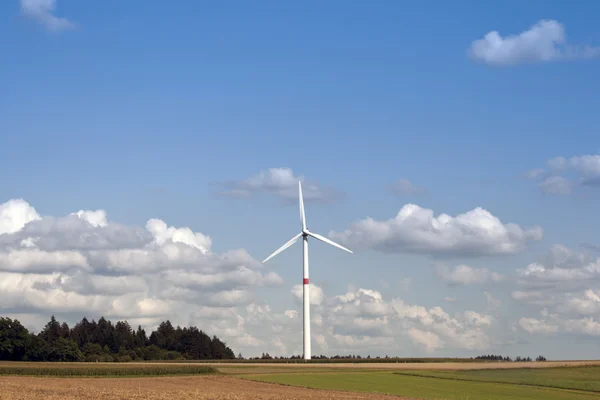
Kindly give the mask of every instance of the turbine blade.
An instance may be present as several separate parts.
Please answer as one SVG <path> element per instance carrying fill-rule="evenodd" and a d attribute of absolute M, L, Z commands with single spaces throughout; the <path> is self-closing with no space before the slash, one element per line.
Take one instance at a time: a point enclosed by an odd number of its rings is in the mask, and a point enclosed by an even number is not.
<path fill-rule="evenodd" d="M 306 230 L 306 222 L 304 206 L 303 197 L 302 192 L 301 183 L 299 180 L 299 200 L 300 214 L 300 218 L 302 225 L 302 230 Z"/>
<path fill-rule="evenodd" d="M 273 253 L 262 262 L 263 263 L 264 263 L 275 256 L 283 251 L 295 243 L 298 239 L 298 238 L 302 236 L 302 233 L 299 233 Z"/>
<path fill-rule="evenodd" d="M 305 232 L 310 236 L 322 241 L 328 244 L 346 251 L 350 253 L 354 253 L 352 251 L 338 244 L 327 238 L 315 233 L 308 231 Z"/>

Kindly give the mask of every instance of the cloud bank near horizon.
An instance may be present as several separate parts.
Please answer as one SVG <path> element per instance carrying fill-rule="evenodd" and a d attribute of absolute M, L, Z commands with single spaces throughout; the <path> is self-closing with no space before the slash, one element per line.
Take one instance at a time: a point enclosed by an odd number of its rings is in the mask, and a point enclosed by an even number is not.
<path fill-rule="evenodd" d="M 236 353 L 252 356 L 267 352 L 284 355 L 302 354 L 302 291 L 300 285 L 291 286 L 288 292 L 290 302 L 267 303 L 256 291 L 285 287 L 285 281 L 275 272 L 269 272 L 243 248 L 217 253 L 213 251 L 213 237 L 186 227 L 175 227 L 159 219 L 149 218 L 143 227 L 124 225 L 110 220 L 105 210 L 79 210 L 63 216 L 40 215 L 35 208 L 22 198 L 0 203 L 0 290 L 3 294 L 2 315 L 20 319 L 28 328 L 41 329 L 51 314 L 71 323 L 84 317 L 92 318 L 127 319 L 131 324 L 154 330 L 159 322 L 169 319 L 175 325 L 194 325 L 225 340 Z M 453 287 L 482 285 L 481 303 L 474 309 L 469 306 L 461 309 L 455 297 L 445 296 L 446 306 L 424 306 L 407 301 L 398 295 L 384 296 L 381 291 L 364 287 L 350 287 L 343 294 L 329 293 L 318 285 L 311 284 L 311 317 L 315 354 L 390 354 L 408 346 L 416 352 L 426 354 L 453 352 L 480 353 L 514 341 L 514 335 L 567 334 L 600 335 L 598 328 L 600 284 L 599 261 L 586 254 L 556 244 L 550 251 L 543 264 L 531 264 L 515 270 L 516 280 L 491 270 L 462 264 L 437 269 L 438 278 Z M 401 232 L 417 232 L 426 227 L 429 234 L 421 237 L 421 254 L 427 254 L 449 232 L 458 237 L 450 244 L 467 255 L 476 246 L 491 254 L 498 254 L 495 249 L 518 252 L 528 234 L 538 238 L 535 228 L 531 233 L 516 227 L 509 228 L 490 214 L 477 212 L 465 216 L 434 218 L 426 209 L 423 216 L 397 228 Z M 530 314 L 516 314 L 512 321 L 503 320 L 496 312 L 505 304 L 498 299 L 497 282 L 509 285 L 511 301 L 538 308 L 541 317 Z M 473 244 L 469 235 L 460 235 L 466 220 L 483 241 Z M 423 209 L 408 208 L 419 214 Z"/>

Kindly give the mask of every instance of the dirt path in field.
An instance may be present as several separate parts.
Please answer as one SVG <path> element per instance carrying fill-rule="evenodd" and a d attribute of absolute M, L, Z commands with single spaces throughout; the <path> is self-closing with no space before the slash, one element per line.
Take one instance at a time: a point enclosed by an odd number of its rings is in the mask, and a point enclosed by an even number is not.
<path fill-rule="evenodd" d="M 336 399 L 355 400 L 361 399 L 378 400 L 411 400 L 407 398 L 338 391 L 329 391 L 277 385 L 258 382 L 252 382 L 236 378 L 220 376 L 216 377 L 170 377 L 148 378 L 49 378 L 27 377 L 0 377 L 0 400 L 130 400 L 134 399 L 153 400 L 227 400 L 248 399 L 252 400 L 263 399 L 267 400 L 294 399 Z"/>

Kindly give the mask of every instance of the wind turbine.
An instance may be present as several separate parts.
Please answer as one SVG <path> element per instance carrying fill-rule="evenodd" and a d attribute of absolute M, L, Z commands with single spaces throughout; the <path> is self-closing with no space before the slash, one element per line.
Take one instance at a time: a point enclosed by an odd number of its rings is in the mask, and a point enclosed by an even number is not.
<path fill-rule="evenodd" d="M 273 253 L 262 262 L 264 263 L 292 245 L 302 236 L 303 238 L 303 344 L 304 360 L 311 360 L 311 346 L 310 323 L 310 304 L 308 251 L 308 237 L 311 237 L 351 253 L 352 251 L 316 233 L 307 230 L 302 191 L 301 183 L 299 180 L 299 200 L 301 227 L 301 232 L 299 233 Z"/>

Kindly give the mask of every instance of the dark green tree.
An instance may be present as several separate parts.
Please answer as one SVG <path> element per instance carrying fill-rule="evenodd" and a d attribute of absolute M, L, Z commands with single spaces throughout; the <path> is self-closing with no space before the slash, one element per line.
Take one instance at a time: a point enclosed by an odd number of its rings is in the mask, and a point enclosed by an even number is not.
<path fill-rule="evenodd" d="M 97 321 L 88 321 L 85 317 L 71 328 L 65 323 L 60 323 L 53 315 L 39 334 L 31 334 L 19 321 L 0 317 L 0 360 L 53 361 L 116 361 L 123 362 L 141 359 L 152 360 L 199 359 L 235 359 L 234 352 L 223 342 L 215 336 L 211 337 L 194 326 L 182 328 L 178 326 L 174 328 L 170 321 L 163 321 L 148 339 L 144 329 L 139 326 L 135 332 L 127 321 L 119 321 L 114 325 L 103 316 Z"/>
<path fill-rule="evenodd" d="M 9 318 L 0 318 L 0 360 L 5 360 L 14 361 L 23 360 L 27 352 L 31 339 L 29 332 L 18 320 L 12 320 Z"/>
<path fill-rule="evenodd" d="M 54 315 L 52 315 L 50 320 L 45 326 L 43 330 L 39 334 L 42 339 L 49 345 L 56 343 L 58 339 L 62 337 L 63 330 L 60 323 L 56 319 Z"/>

